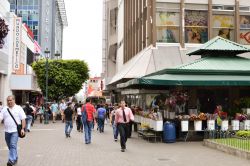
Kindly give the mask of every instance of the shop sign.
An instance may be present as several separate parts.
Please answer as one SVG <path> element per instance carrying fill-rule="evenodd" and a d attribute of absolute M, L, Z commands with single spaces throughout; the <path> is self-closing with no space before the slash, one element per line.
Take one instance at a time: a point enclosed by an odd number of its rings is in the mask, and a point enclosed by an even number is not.
<path fill-rule="evenodd" d="M 13 69 L 15 70 L 19 70 L 20 66 L 21 49 L 21 32 L 22 22 L 22 18 L 20 17 L 18 17 L 14 19 L 14 39 L 13 56 Z"/>

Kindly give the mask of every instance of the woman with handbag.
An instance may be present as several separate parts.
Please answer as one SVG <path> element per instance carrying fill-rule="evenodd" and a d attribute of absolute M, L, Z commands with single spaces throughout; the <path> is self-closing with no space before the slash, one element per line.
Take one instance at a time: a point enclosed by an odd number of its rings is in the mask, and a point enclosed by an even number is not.
<path fill-rule="evenodd" d="M 0 113 L 0 121 L 4 120 L 5 140 L 9 150 L 9 154 L 8 158 L 7 166 L 12 166 L 16 164 L 18 159 L 17 148 L 18 137 L 24 137 L 25 133 L 25 131 L 24 131 L 26 123 L 25 122 L 26 116 L 21 106 L 15 104 L 15 97 L 12 95 L 11 95 L 7 97 L 7 106 L 3 108 L 1 112 Z M 18 133 L 18 127 L 21 127 L 20 129 Z"/>

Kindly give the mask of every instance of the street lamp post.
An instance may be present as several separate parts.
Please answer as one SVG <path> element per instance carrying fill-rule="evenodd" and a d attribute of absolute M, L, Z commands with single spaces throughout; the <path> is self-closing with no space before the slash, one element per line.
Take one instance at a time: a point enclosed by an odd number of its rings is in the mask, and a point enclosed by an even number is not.
<path fill-rule="evenodd" d="M 58 58 L 55 58 L 58 60 L 61 55 L 57 50 L 55 54 L 53 55 Z"/>
<path fill-rule="evenodd" d="M 47 47 L 45 51 L 44 50 L 46 61 L 46 65 L 45 63 L 46 71 L 46 75 L 45 73 L 46 78 L 45 93 L 45 117 L 44 124 L 48 124 L 49 120 L 48 122 L 48 60 L 50 56 L 50 52 Z"/>

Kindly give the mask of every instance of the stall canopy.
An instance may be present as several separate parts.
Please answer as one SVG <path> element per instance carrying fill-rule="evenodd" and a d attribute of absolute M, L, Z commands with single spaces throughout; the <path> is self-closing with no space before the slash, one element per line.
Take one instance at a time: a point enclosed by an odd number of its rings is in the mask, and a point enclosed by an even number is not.
<path fill-rule="evenodd" d="M 225 55 L 230 56 L 235 56 L 235 55 L 247 52 L 250 52 L 250 50 L 249 48 L 245 46 L 234 42 L 226 39 L 219 36 L 216 37 L 205 43 L 200 47 L 186 54 L 188 55 L 192 55 L 217 56 Z"/>
<path fill-rule="evenodd" d="M 250 50 L 243 46 L 220 37 L 217 37 L 211 40 L 215 42 L 208 41 L 210 42 L 203 44 L 210 48 L 207 51 L 205 46 L 200 47 L 205 50 L 202 52 L 198 50 L 196 51 L 206 56 L 190 63 L 181 65 L 174 68 L 165 69 L 145 76 L 140 78 L 134 79 L 117 85 L 118 88 L 124 88 L 136 86 L 136 87 L 145 86 L 250 86 L 250 59 L 244 58 L 237 56 L 227 56 L 230 55 L 235 55 L 240 52 L 250 52 Z M 216 42 L 218 42 L 222 48 L 223 45 L 224 52 L 222 55 L 220 49 L 215 55 L 215 50 L 220 48 L 216 46 Z M 216 49 L 212 49 L 213 44 Z M 194 52 L 188 53 L 193 55 Z M 235 47 L 233 49 L 232 43 Z M 226 52 L 227 49 L 230 53 Z"/>

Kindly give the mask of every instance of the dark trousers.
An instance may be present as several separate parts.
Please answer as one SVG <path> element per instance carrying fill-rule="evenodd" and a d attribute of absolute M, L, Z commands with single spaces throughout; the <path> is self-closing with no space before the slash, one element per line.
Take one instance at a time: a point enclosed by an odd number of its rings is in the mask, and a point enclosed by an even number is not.
<path fill-rule="evenodd" d="M 120 144 L 122 149 L 126 149 L 127 136 L 128 136 L 129 129 L 129 125 L 125 123 L 118 123 L 117 128 L 118 126 L 118 130 L 120 134 Z"/>
<path fill-rule="evenodd" d="M 83 130 L 83 126 L 81 118 L 81 115 L 78 115 L 76 120 L 77 128 L 78 131 L 82 131 Z"/>
<path fill-rule="evenodd" d="M 104 132 L 104 120 L 106 119 L 102 118 L 98 118 L 98 126 L 100 134 L 102 132 Z"/>

